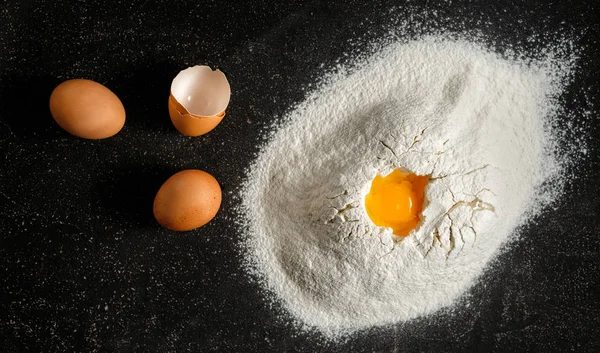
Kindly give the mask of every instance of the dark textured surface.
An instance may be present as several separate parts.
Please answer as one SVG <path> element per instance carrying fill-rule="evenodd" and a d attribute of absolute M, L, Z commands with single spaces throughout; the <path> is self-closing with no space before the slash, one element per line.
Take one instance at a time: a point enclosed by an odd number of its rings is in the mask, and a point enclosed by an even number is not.
<path fill-rule="evenodd" d="M 598 213 L 600 194 L 599 131 L 599 10 L 596 1 L 573 1 L 561 3 L 504 1 L 402 2 L 256 2 L 92 1 L 45 1 L 0 2 L 0 352 L 175 351 L 486 351 L 573 351 L 594 352 L 600 350 L 600 230 Z M 572 85 L 563 98 L 567 110 L 593 112 L 584 123 L 576 114 L 563 118 L 583 127 L 593 143 L 564 199 L 524 229 L 522 240 L 503 253 L 459 305 L 431 316 L 400 325 L 357 333 L 341 343 L 324 342 L 317 334 L 297 332 L 289 323 L 277 319 L 277 313 L 243 272 L 236 248 L 242 238 L 233 223 L 234 192 L 257 150 L 264 128 L 306 95 L 308 85 L 316 82 L 323 72 L 344 61 L 405 20 L 410 24 L 403 33 L 420 33 L 420 24 L 483 34 L 490 45 L 501 50 L 512 44 L 524 48 L 551 43 L 562 34 L 574 38 L 575 47 L 584 48 Z M 105 84 L 121 98 L 127 111 L 126 127 L 115 137 L 100 141 L 81 140 L 65 133 L 52 121 L 47 105 L 50 92 L 61 81 L 79 76 Z M 166 109 L 170 82 L 180 69 L 197 64 L 217 65 L 229 76 L 233 94 L 227 117 L 213 132 L 198 138 L 183 137 L 171 126 Z M 152 200 L 161 183 L 174 172 L 187 168 L 204 169 L 221 182 L 225 196 L 220 214 L 207 227 L 180 235 L 160 228 L 152 218 Z"/>

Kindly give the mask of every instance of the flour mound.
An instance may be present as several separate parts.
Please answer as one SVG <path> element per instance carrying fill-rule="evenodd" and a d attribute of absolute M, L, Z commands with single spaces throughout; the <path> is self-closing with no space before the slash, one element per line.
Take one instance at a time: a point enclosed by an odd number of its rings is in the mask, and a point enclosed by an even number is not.
<path fill-rule="evenodd" d="M 528 62 L 505 59 L 469 42 L 427 38 L 421 40 L 390 45 L 358 67 L 353 73 L 335 76 L 289 114 L 284 124 L 274 134 L 251 167 L 241 195 L 247 254 L 251 267 L 294 318 L 329 335 L 403 321 L 433 312 L 452 303 L 471 286 L 500 247 L 515 235 L 515 229 L 556 197 L 561 189 L 560 167 L 554 156 L 550 122 L 555 113 L 554 99 L 561 90 L 561 78 L 568 74 L 568 65 L 557 65 L 555 61 Z M 407 238 L 395 237 L 390 229 L 374 226 L 365 212 L 363 201 L 374 175 L 390 173 L 395 167 L 430 177 L 421 223 Z M 553 180 L 553 188 L 539 188 L 549 180 Z"/>

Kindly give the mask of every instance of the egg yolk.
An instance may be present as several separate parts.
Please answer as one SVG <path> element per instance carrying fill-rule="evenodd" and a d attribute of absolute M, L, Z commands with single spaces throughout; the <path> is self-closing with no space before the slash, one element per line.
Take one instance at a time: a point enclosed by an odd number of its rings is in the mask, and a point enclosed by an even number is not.
<path fill-rule="evenodd" d="M 365 196 L 365 207 L 368 215 L 375 225 L 392 228 L 395 235 L 400 236 L 406 236 L 419 224 L 424 198 L 424 190 L 428 181 L 428 176 L 419 176 L 415 174 L 406 174 L 397 169 L 388 175 L 383 177 L 378 175 L 373 179 L 369 193 Z"/>

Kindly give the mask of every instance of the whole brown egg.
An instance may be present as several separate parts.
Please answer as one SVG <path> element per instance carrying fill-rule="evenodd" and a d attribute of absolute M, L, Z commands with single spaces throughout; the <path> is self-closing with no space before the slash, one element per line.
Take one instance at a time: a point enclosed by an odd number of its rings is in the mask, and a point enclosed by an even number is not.
<path fill-rule="evenodd" d="M 66 131 L 76 136 L 88 139 L 101 139 L 113 136 L 121 130 L 125 122 L 125 110 L 120 100 L 111 90 L 96 82 L 84 79 L 72 79 L 62 83 L 54 89 L 50 97 L 50 111 L 55 121 Z"/>
<path fill-rule="evenodd" d="M 200 170 L 191 169 L 178 172 L 169 178 L 160 188 L 155 197 L 153 208 L 154 215 L 159 224 L 168 229 L 178 231 L 186 231 L 203 226 L 215 217 L 220 207 L 222 196 L 221 189 L 217 181 L 212 175 Z"/>

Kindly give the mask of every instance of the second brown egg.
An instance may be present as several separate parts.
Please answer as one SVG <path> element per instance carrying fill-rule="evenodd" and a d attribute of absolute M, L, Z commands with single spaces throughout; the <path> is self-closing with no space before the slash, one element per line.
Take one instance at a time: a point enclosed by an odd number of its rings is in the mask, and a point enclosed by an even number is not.
<path fill-rule="evenodd" d="M 216 179 L 208 173 L 200 170 L 191 169 L 179 172 L 170 177 L 160 188 L 155 197 L 153 208 L 154 215 L 159 224 L 168 229 L 178 231 L 188 231 L 203 226 L 215 217 L 220 207 L 222 196 L 221 189 Z"/>

